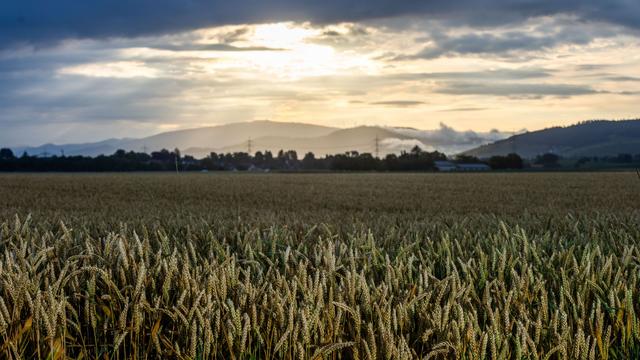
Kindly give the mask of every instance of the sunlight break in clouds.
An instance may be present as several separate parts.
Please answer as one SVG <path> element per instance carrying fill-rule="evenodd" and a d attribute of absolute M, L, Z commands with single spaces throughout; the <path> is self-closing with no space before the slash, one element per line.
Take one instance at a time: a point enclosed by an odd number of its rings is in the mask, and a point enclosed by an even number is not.
<path fill-rule="evenodd" d="M 321 34 L 319 30 L 306 27 L 299 27 L 291 23 L 274 23 L 255 26 L 250 41 L 260 45 L 276 48 L 283 48 L 294 49 L 304 45 L 306 40 L 312 37 Z"/>
<path fill-rule="evenodd" d="M 217 60 L 209 65 L 209 70 L 213 73 L 224 70 L 233 71 L 240 71 L 246 74 L 256 73 L 286 81 L 298 80 L 308 77 L 334 75 L 341 73 L 355 72 L 370 73 L 375 71 L 377 65 L 363 54 L 338 51 L 331 46 L 310 42 L 322 33 L 321 29 L 311 27 L 307 24 L 277 23 L 252 26 L 249 34 L 244 38 L 229 45 L 237 45 L 237 49 L 267 49 L 255 51 L 214 51 L 203 55 Z"/>
<path fill-rule="evenodd" d="M 301 122 L 340 127 L 374 125 L 439 131 L 441 122 L 459 131 L 471 130 L 485 134 L 496 128 L 507 133 L 525 128 L 532 130 L 594 118 L 627 118 L 637 116 L 640 52 L 637 28 L 611 20 L 595 20 L 585 14 L 560 10 L 547 16 L 528 15 L 518 21 L 498 21 L 479 23 L 465 17 L 435 18 L 427 14 L 317 21 L 276 16 L 269 22 L 235 21 L 173 31 L 146 32 L 127 35 L 126 31 L 100 36 L 61 36 L 43 45 L 27 42 L 0 49 L 0 122 L 5 125 L 0 141 L 9 144 L 100 140 L 112 136 L 145 136 L 159 131 L 264 119 Z M 92 128 L 110 129 L 98 132 L 87 131 Z M 117 130 L 127 123 L 127 130 Z"/>

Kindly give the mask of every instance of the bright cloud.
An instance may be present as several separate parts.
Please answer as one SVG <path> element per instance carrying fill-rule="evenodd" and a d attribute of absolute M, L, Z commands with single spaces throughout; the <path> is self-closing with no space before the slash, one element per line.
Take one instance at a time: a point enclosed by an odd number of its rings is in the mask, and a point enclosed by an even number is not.
<path fill-rule="evenodd" d="M 62 68 L 57 72 L 62 75 L 79 75 L 91 77 L 120 78 L 129 78 L 142 77 L 151 78 L 158 77 L 159 73 L 158 70 L 147 66 L 143 62 L 131 61 L 116 61 L 118 62 L 96 63 L 91 63 L 65 67 Z"/>

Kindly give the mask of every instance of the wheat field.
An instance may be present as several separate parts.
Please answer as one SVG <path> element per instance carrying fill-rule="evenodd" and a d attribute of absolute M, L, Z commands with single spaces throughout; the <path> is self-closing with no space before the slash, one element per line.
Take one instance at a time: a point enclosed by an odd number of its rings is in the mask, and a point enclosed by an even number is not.
<path fill-rule="evenodd" d="M 156 359 L 631 359 L 640 357 L 640 185 L 634 173 L 349 174 L 24 174 L 0 175 L 0 357 L 10 359 Z"/>

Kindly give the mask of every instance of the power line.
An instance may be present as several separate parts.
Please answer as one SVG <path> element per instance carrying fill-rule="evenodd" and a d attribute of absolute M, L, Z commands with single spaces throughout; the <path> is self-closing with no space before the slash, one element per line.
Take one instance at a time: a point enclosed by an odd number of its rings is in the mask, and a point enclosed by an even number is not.
<path fill-rule="evenodd" d="M 330 146 L 317 146 L 311 145 L 305 146 L 305 148 L 310 149 L 348 149 L 348 148 L 356 150 L 358 148 L 372 148 L 372 144 L 369 142 L 370 143 L 365 143 L 350 145 Z"/>
<path fill-rule="evenodd" d="M 370 149 L 374 147 L 369 141 L 368 143 L 364 143 L 348 145 L 328 146 L 320 146 L 310 145 L 304 147 L 311 150 L 334 149 L 351 149 L 366 148 Z M 274 146 L 265 144 L 266 145 L 261 145 L 253 140 L 247 140 L 247 150 L 251 150 L 249 148 L 250 145 L 251 149 L 258 147 L 273 148 Z M 237 149 L 242 147 L 242 143 L 238 145 L 231 145 L 217 148 L 212 150 L 221 151 Z M 275 146 L 277 148 L 279 146 Z"/>
<path fill-rule="evenodd" d="M 175 166 L 176 174 L 179 174 L 179 150 L 177 147 L 174 152 L 175 154 Z"/>

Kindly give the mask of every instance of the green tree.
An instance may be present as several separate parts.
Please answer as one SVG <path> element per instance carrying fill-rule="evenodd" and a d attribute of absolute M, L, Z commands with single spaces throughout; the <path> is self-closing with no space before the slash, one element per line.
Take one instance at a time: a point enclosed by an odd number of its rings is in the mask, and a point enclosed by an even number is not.
<path fill-rule="evenodd" d="M 558 167 L 559 165 L 558 163 L 560 159 L 560 156 L 556 154 L 550 153 L 545 153 L 545 154 L 536 156 L 536 160 L 535 163 L 538 164 L 542 165 L 543 167 L 548 168 Z"/>
<path fill-rule="evenodd" d="M 15 159 L 15 157 L 11 149 L 7 148 L 3 148 L 1 149 L 0 150 L 0 159 L 5 160 L 10 160 Z"/>

